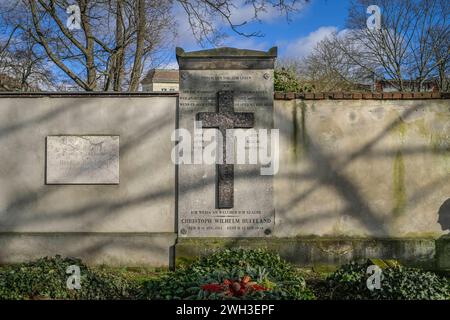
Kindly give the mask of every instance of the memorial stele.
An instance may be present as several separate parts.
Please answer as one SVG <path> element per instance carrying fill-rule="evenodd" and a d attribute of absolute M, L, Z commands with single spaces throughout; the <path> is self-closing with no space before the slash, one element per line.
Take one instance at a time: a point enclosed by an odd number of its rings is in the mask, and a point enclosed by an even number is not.
<path fill-rule="evenodd" d="M 224 140 L 223 148 L 219 148 L 218 158 L 224 159 L 221 163 L 206 164 L 202 162 L 190 164 L 181 163 L 177 165 L 178 183 L 178 237 L 269 237 L 274 233 L 275 213 L 273 202 L 273 175 L 261 175 L 261 163 L 239 163 L 227 161 L 226 153 L 230 150 L 224 146 L 232 146 L 231 150 L 235 150 L 235 140 L 227 138 L 226 131 L 234 129 L 263 129 L 272 130 L 273 124 L 274 66 L 277 51 L 276 47 L 266 52 L 231 48 L 221 48 L 191 52 L 186 52 L 181 48 L 177 48 L 176 52 L 180 73 L 179 114 L 178 128 L 187 130 L 191 135 L 193 145 L 195 135 L 201 130 L 203 140 L 208 129 L 222 133 Z M 209 141 L 202 140 L 200 150 L 204 150 Z M 201 120 L 201 129 L 196 126 Z M 197 146 L 193 146 L 192 153 Z"/>

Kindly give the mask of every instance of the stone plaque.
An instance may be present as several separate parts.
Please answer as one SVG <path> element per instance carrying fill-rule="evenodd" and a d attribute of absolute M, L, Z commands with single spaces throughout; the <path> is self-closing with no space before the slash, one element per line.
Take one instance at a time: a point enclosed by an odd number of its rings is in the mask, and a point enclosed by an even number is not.
<path fill-rule="evenodd" d="M 64 136 L 48 136 L 46 140 L 46 184 L 119 184 L 119 136 L 74 136 L 66 135 Z"/>
<path fill-rule="evenodd" d="M 234 149 L 233 142 L 227 140 L 226 131 L 230 129 L 265 129 L 270 130 L 273 126 L 273 67 L 276 54 L 276 47 L 267 52 L 224 48 L 185 53 L 182 49 L 177 48 L 177 57 L 180 69 L 179 128 L 188 130 L 194 138 L 196 130 L 195 121 L 201 121 L 202 130 L 216 130 L 221 133 L 224 139 L 223 150 L 220 150 L 223 161 L 219 164 L 208 164 L 200 163 L 178 165 L 178 232 L 180 237 L 266 237 L 272 235 L 274 226 L 273 185 L 273 175 L 260 175 L 261 164 L 227 163 L 226 156 L 228 151 L 224 147 L 230 143 Z M 206 143 L 202 142 L 202 151 Z"/>

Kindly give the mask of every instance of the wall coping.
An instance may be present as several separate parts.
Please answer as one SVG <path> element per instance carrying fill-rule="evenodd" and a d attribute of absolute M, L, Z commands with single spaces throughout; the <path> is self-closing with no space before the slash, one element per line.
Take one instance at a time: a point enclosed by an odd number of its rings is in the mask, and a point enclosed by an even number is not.
<path fill-rule="evenodd" d="M 378 92 L 373 93 L 369 92 L 335 92 L 313 93 L 275 92 L 275 100 L 292 100 L 296 99 L 309 100 L 322 100 L 326 99 L 335 100 L 404 100 L 427 99 L 450 99 L 450 92 L 443 93 L 437 92 L 382 92 L 384 93 Z"/>
<path fill-rule="evenodd" d="M 293 100 L 297 99 L 306 100 L 390 100 L 412 100 L 435 99 L 450 99 L 450 92 L 441 93 L 439 92 L 393 92 L 387 93 L 353 92 L 335 92 L 313 93 L 276 92 L 274 94 L 274 100 Z M 50 98 L 97 97 L 118 97 L 122 98 L 133 97 L 178 97 L 179 93 L 169 92 L 0 92 L 0 98 L 33 98 L 46 97 Z"/>
<path fill-rule="evenodd" d="M 86 98 L 97 97 L 101 98 L 116 97 L 124 98 L 131 97 L 178 97 L 178 93 L 170 92 L 0 92 L 0 98 L 37 98 L 41 97 L 56 98 L 70 98 L 77 97 Z"/>

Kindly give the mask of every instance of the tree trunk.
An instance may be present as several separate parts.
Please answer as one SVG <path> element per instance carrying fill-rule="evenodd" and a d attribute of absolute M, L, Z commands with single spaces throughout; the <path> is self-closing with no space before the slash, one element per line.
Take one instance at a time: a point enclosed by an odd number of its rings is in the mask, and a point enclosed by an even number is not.
<path fill-rule="evenodd" d="M 137 19 L 136 24 L 137 31 L 136 40 L 136 47 L 133 66 L 130 80 L 129 91 L 130 92 L 138 91 L 138 89 L 142 71 L 142 63 L 144 50 L 145 32 L 146 27 L 145 4 L 145 0 L 138 0 L 136 8 L 136 15 Z"/>
<path fill-rule="evenodd" d="M 124 32 L 123 9 L 123 5 L 122 0 L 117 0 L 117 7 L 116 30 L 116 48 L 117 52 L 114 61 L 114 76 L 113 91 L 121 91 L 121 87 L 123 78 L 124 70 L 124 45 L 125 47 L 124 38 Z"/>
<path fill-rule="evenodd" d="M 85 34 L 86 42 L 86 52 L 85 54 L 87 78 L 88 87 L 88 91 L 95 91 L 97 83 L 96 75 L 96 71 L 94 57 L 94 49 L 95 41 L 92 32 L 89 19 L 88 7 L 87 6 L 88 2 L 89 1 L 85 0 L 80 1 L 81 20 L 82 28 Z"/>

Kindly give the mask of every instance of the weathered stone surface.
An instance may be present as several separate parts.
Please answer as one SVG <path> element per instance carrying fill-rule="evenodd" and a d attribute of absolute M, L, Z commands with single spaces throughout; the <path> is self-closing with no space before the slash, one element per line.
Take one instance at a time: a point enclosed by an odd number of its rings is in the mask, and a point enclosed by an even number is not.
<path fill-rule="evenodd" d="M 232 208 L 234 205 L 234 164 L 227 164 L 227 151 L 227 137 L 226 130 L 238 128 L 250 128 L 254 126 L 254 114 L 241 112 L 237 113 L 234 112 L 234 99 L 232 91 L 218 91 L 218 99 L 217 112 L 203 112 L 197 114 L 197 120 L 202 122 L 202 128 L 217 128 L 223 136 L 222 164 L 217 164 L 217 181 L 216 186 L 217 202 L 216 209 Z"/>
<path fill-rule="evenodd" d="M 146 266 L 167 267 L 173 264 L 171 249 L 175 242 L 176 234 L 171 232 L 163 233 L 100 233 L 84 233 L 72 232 L 60 233 L 56 232 L 50 233 L 0 233 L 0 260 L 2 264 L 18 263 L 48 256 L 55 256 L 56 254 L 67 257 L 77 257 L 87 264 L 98 265 L 123 266 Z"/>
<path fill-rule="evenodd" d="M 46 140 L 47 144 L 46 151 L 47 151 L 46 168 L 46 180 L 47 184 L 119 184 L 119 136 L 48 136 Z"/>
<path fill-rule="evenodd" d="M 266 52 L 257 50 L 245 49 L 241 49 L 229 47 L 225 47 L 210 49 L 202 50 L 191 52 L 185 52 L 183 48 L 177 47 L 176 52 L 177 57 L 188 58 L 218 58 L 222 59 L 229 58 L 246 58 L 244 59 L 253 58 L 271 58 L 275 59 L 277 56 L 277 47 L 273 47 Z"/>
<path fill-rule="evenodd" d="M 122 94 L 113 97 L 98 93 L 57 96 L 45 93 L 22 97 L 0 97 L 0 263 L 10 263 L 58 254 L 81 257 L 90 263 L 167 265 L 172 258 L 176 232 L 175 197 L 175 170 L 170 158 L 171 149 L 170 136 L 175 128 L 177 98 L 169 96 L 158 97 Z M 275 100 L 275 127 L 280 129 L 281 170 L 275 177 L 274 193 L 277 225 L 270 239 L 217 238 L 214 249 L 234 246 L 272 249 L 298 265 L 336 265 L 369 257 L 398 259 L 406 265 L 427 265 L 436 258 L 437 268 L 450 269 L 450 241 L 444 235 L 449 229 L 444 219 L 450 192 L 450 100 L 362 100 L 358 101 L 344 100 Z M 120 134 L 120 185 L 45 185 L 46 137 L 59 134 Z M 194 191 L 201 196 L 195 200 L 206 201 L 214 209 L 216 167 L 211 165 L 193 176 Z M 239 173 L 235 166 L 235 205 L 242 202 L 247 209 L 262 185 L 244 185 L 239 182 L 245 173 L 251 173 L 246 164 Z M 198 252 L 208 252 L 210 239 L 177 239 L 176 258 L 183 258 L 182 249 L 191 256 L 196 255 L 183 241 L 192 242 Z M 257 107 L 239 91 L 247 83 L 243 81 L 235 86 L 235 112 L 254 112 Z M 217 105 L 217 91 L 200 96 L 204 104 L 199 112 L 214 112 Z M 201 100 L 181 100 L 183 112 Z M 262 114 L 255 112 L 255 126 L 264 122 Z M 230 90 L 216 82 L 217 90 Z M 258 77 L 265 74 L 251 71 L 251 76 Z M 190 125 L 196 115 L 192 110 Z"/>
<path fill-rule="evenodd" d="M 276 211 L 276 237 L 347 237 L 436 239 L 449 232 L 450 226 L 444 217 L 444 204 L 450 197 L 450 100 L 430 100 L 424 101 L 396 100 L 330 100 L 308 101 L 275 101 L 275 127 L 280 129 L 280 170 L 274 181 L 274 194 Z"/>
<path fill-rule="evenodd" d="M 264 67 L 270 67 L 273 62 L 277 51 L 261 52 L 226 48 L 217 50 L 209 50 L 197 53 L 184 53 L 179 50 L 177 56 L 180 68 L 179 127 L 189 130 L 194 137 L 194 122 L 201 119 L 204 130 L 213 130 L 208 128 L 218 128 L 226 138 L 225 130 L 237 128 L 271 129 L 273 125 L 273 69 Z M 260 172 L 261 164 L 229 164 L 225 160 L 223 164 L 204 164 L 178 165 L 178 225 L 180 237 L 265 237 L 272 234 L 274 225 L 274 217 L 272 176 L 262 176 Z"/>
<path fill-rule="evenodd" d="M 284 259 L 294 264 L 302 266 L 310 266 L 316 268 L 333 269 L 340 265 L 355 261 L 366 262 L 368 258 L 391 259 L 395 258 L 403 265 L 409 266 L 431 268 L 435 267 L 434 261 L 437 248 L 433 239 L 381 239 L 323 238 L 307 238 L 295 237 L 285 238 L 271 237 L 273 238 L 247 239 L 238 238 L 228 239 L 182 239 L 178 241 L 175 248 L 176 264 L 192 261 L 196 258 L 210 254 L 215 251 L 227 248 L 239 248 L 258 249 L 263 248 L 277 253 Z M 448 263 L 445 268 L 449 269 Z M 441 265 L 440 269 L 444 269 Z"/>
<path fill-rule="evenodd" d="M 175 128 L 177 96 L 126 96 L 111 97 L 97 94 L 96 96 L 82 95 L 60 97 L 12 98 L 0 98 L 0 147 L 1 163 L 0 178 L 2 189 L 0 193 L 0 232 L 29 233 L 107 233 L 114 237 L 120 238 L 122 234 L 145 233 L 175 233 L 175 169 L 170 157 L 172 148 L 170 136 Z M 120 135 L 120 184 L 62 185 L 46 185 L 46 136 L 67 135 Z M 94 251 L 112 245 L 110 240 L 87 246 L 83 250 Z M 164 246 L 145 246 L 148 255 L 159 255 Z M 3 242 L 1 246 L 0 262 L 8 246 Z M 63 252 L 55 250 L 53 254 Z M 167 264 L 167 259 L 160 262 Z"/>
<path fill-rule="evenodd" d="M 272 48 L 266 52 L 262 51 L 224 47 L 225 48 L 219 48 L 190 52 L 186 52 L 181 48 L 176 48 L 176 54 L 180 70 L 258 70 L 270 70 L 274 68 L 275 59 L 277 56 L 277 47 Z"/>
<path fill-rule="evenodd" d="M 446 235 L 436 240 L 436 268 L 440 270 L 450 270 L 450 235 Z"/>

